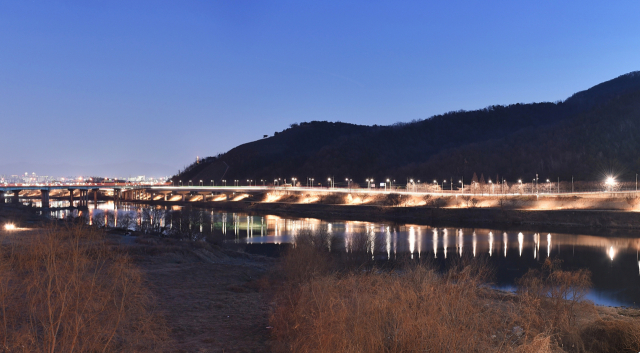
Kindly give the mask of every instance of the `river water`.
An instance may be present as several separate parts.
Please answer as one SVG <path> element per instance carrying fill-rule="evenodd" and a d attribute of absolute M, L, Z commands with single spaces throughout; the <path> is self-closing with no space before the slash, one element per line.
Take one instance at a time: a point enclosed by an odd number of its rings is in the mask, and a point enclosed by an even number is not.
<path fill-rule="evenodd" d="M 414 261 L 430 261 L 443 266 L 462 257 L 487 259 L 495 270 L 494 286 L 504 289 L 513 289 L 515 280 L 532 268 L 539 268 L 546 258 L 561 259 L 563 269 L 589 269 L 592 274 L 593 287 L 587 298 L 601 305 L 640 307 L 640 238 L 638 232 L 616 232 L 615 236 L 510 230 L 474 228 L 433 227 L 428 225 L 375 222 L 331 220 L 308 218 L 282 217 L 266 214 L 235 213 L 209 209 L 173 207 L 151 215 L 147 206 L 124 204 L 115 212 L 113 202 L 99 203 L 97 210 L 90 209 L 88 221 L 114 226 L 128 218 L 132 228 L 152 223 L 165 229 L 188 226 L 195 234 L 212 235 L 229 245 L 252 252 L 268 252 L 292 242 L 301 231 L 325 228 L 333 235 L 342 240 L 337 251 L 348 251 L 354 235 L 365 232 L 371 238 L 376 261 L 403 259 Z M 70 211 L 53 211 L 52 216 L 58 218 L 70 217 Z"/>

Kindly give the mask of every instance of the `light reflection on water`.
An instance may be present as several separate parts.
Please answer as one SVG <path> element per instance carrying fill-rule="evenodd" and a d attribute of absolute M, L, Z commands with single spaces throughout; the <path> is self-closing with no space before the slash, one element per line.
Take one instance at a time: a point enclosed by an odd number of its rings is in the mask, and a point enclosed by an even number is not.
<path fill-rule="evenodd" d="M 528 268 L 537 267 L 547 258 L 560 258 L 567 269 L 588 268 L 593 274 L 594 289 L 588 298 L 600 304 L 633 306 L 640 302 L 640 239 L 631 232 L 626 236 L 610 237 L 591 235 L 534 232 L 530 231 L 505 231 L 494 229 L 475 229 L 436 227 L 412 224 L 394 224 L 382 222 L 342 221 L 327 221 L 311 218 L 287 218 L 271 215 L 254 215 L 216 211 L 208 209 L 189 209 L 188 212 L 197 213 L 197 217 L 189 217 L 201 234 L 218 234 L 227 242 L 240 245 L 275 244 L 292 243 L 300 232 L 306 230 L 316 231 L 322 227 L 342 242 L 338 248 L 348 252 L 353 250 L 355 235 L 362 233 L 370 240 L 370 252 L 377 260 L 407 258 L 415 260 L 429 258 L 443 262 L 462 257 L 487 257 L 496 268 L 496 283 L 500 286 L 512 286 L 515 278 L 524 274 Z M 143 214 L 139 205 L 121 205 L 116 209 L 111 201 L 98 204 L 97 209 L 89 208 L 89 223 L 97 219 L 111 226 L 117 226 L 119 220 L 127 215 L 134 220 L 130 228 L 140 227 L 144 222 L 150 222 Z M 179 219 L 167 211 L 155 215 L 157 222 L 166 229 L 176 226 L 176 222 L 183 222 L 185 218 Z M 51 215 L 57 218 L 84 215 L 76 210 L 60 210 Z M 183 209 L 177 206 L 171 209 L 175 212 Z M 539 252 L 546 247 L 546 254 Z M 455 248 L 451 254 L 449 248 Z M 496 235 L 502 233 L 502 237 Z"/>

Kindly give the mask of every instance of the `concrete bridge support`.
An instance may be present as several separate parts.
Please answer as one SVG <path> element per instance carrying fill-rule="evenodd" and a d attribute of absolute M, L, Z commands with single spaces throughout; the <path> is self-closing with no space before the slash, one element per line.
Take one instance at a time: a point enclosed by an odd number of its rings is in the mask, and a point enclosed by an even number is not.
<path fill-rule="evenodd" d="M 74 190 L 76 189 L 68 189 L 68 190 L 70 193 L 69 197 L 70 207 L 73 207 L 74 205 Z"/>
<path fill-rule="evenodd" d="M 49 208 L 50 206 L 49 194 L 49 190 L 45 190 L 40 190 L 41 192 L 41 203 L 42 203 L 41 207 L 44 209 Z"/>
<path fill-rule="evenodd" d="M 88 207 L 88 190 L 84 190 L 82 188 L 80 191 L 80 195 L 78 207 Z"/>
<path fill-rule="evenodd" d="M 98 197 L 98 195 L 99 189 L 92 189 L 94 198 L 94 209 L 97 209 Z"/>
<path fill-rule="evenodd" d="M 20 190 L 14 190 L 14 195 L 12 199 L 12 203 L 15 204 L 19 204 L 19 193 L 22 191 Z"/>
<path fill-rule="evenodd" d="M 4 204 L 5 202 L 5 193 L 4 191 L 0 191 L 0 204 Z"/>
<path fill-rule="evenodd" d="M 121 194 L 121 189 L 114 189 L 113 192 L 114 203 L 116 206 L 120 204 L 122 195 Z"/>

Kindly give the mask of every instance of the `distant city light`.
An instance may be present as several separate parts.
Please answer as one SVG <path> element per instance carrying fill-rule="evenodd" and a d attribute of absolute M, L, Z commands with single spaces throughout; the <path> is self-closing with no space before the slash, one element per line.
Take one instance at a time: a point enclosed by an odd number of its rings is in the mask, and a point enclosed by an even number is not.
<path fill-rule="evenodd" d="M 15 230 L 16 228 L 14 224 L 12 224 L 8 223 L 10 224 L 5 224 L 5 227 L 3 227 L 7 230 Z"/>

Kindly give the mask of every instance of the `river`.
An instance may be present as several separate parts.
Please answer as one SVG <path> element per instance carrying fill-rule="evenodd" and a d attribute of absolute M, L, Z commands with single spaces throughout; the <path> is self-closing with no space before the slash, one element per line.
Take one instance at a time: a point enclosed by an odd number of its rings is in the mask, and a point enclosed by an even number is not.
<path fill-rule="evenodd" d="M 333 236 L 341 240 L 340 246 L 333 251 L 348 251 L 354 235 L 364 233 L 371 238 L 372 250 L 376 261 L 403 259 L 430 262 L 442 267 L 462 257 L 487 259 L 489 264 L 495 269 L 494 287 L 513 291 L 515 280 L 532 268 L 539 268 L 546 258 L 561 259 L 563 269 L 587 269 L 591 271 L 593 286 L 587 298 L 599 305 L 640 307 L 640 238 L 636 231 L 617 231 L 614 236 L 591 234 L 572 234 L 511 229 L 433 227 L 425 224 L 399 224 L 386 222 L 345 221 L 337 219 L 324 219 L 283 217 L 267 214 L 253 214 L 226 212 L 204 208 L 182 208 L 178 206 L 152 213 L 147 206 L 128 204 L 120 206 L 115 212 L 113 202 L 104 202 L 89 211 L 88 222 L 113 226 L 126 221 L 131 228 L 149 226 L 166 229 L 187 226 L 195 235 L 210 236 L 230 246 L 253 253 L 271 254 L 291 243 L 302 230 L 315 230 L 323 227 Z M 78 211 L 58 210 L 51 213 L 55 219 L 78 215 Z"/>

